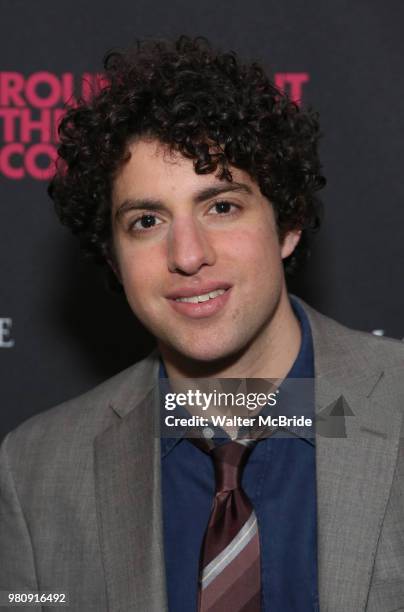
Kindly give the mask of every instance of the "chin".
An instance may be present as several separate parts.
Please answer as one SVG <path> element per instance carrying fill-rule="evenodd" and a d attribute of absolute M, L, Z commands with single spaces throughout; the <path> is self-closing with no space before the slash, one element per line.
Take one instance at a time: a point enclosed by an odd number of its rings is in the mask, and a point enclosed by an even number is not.
<path fill-rule="evenodd" d="M 189 342 L 180 343 L 176 342 L 171 342 L 167 344 L 170 348 L 170 352 L 176 353 L 180 361 L 192 361 L 195 365 L 199 363 L 205 367 L 210 364 L 214 368 L 221 365 L 228 364 L 238 359 L 243 350 L 244 344 L 240 346 L 233 342 L 224 342 L 223 339 L 218 344 L 217 337 L 208 341 L 202 339 L 198 342 L 196 338 Z"/>
<path fill-rule="evenodd" d="M 212 363 L 229 359 L 231 354 L 224 350 L 215 350 L 203 349 L 199 348 L 194 350 L 190 349 L 186 352 L 182 352 L 183 356 L 188 359 L 196 362 L 200 362 L 205 364 Z"/>
<path fill-rule="evenodd" d="M 177 346 L 173 346 L 172 349 L 184 359 L 203 362 L 205 363 L 212 362 L 223 359 L 227 356 L 227 352 L 222 348 L 218 349 L 217 347 L 201 346 L 202 342 L 200 345 L 196 346 L 188 345 L 187 347 Z"/>

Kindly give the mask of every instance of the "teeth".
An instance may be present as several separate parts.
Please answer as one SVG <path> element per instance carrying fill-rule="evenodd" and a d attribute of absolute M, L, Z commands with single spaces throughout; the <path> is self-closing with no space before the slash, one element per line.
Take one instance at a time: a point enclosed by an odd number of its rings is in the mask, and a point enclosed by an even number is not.
<path fill-rule="evenodd" d="M 225 293 L 225 289 L 219 289 L 205 294 L 190 297 L 178 298 L 177 297 L 175 301 L 180 302 L 193 303 L 204 302 L 219 296 Z"/>

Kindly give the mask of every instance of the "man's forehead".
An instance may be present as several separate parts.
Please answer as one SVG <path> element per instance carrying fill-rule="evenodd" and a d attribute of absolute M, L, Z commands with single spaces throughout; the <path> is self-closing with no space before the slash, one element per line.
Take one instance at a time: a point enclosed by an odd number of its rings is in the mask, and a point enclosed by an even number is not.
<path fill-rule="evenodd" d="M 137 140 L 128 146 L 128 159 L 124 163 L 115 177 L 113 187 L 113 201 L 115 206 L 119 206 L 123 199 L 142 197 L 168 198 L 177 194 L 186 195 L 199 202 L 227 191 L 248 194 L 259 193 L 259 188 L 246 172 L 230 165 L 230 179 L 223 175 L 219 166 L 211 172 L 201 174 L 196 172 L 193 159 L 184 156 L 179 151 L 171 150 L 169 146 L 155 140 Z"/>

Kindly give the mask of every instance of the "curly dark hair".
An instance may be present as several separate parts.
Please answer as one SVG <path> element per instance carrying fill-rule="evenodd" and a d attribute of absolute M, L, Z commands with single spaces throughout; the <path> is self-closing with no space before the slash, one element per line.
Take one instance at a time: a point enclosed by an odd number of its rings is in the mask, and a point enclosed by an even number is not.
<path fill-rule="evenodd" d="M 194 161 L 195 172 L 202 174 L 217 171 L 218 178 L 232 180 L 230 165 L 246 171 L 273 205 L 280 239 L 289 229 L 303 229 L 302 238 L 296 250 L 285 262 L 285 272 L 290 273 L 307 252 L 307 233 L 319 226 L 320 202 L 315 193 L 325 185 L 317 152 L 319 134 L 318 115 L 310 110 L 304 111 L 271 83 L 261 66 L 256 63 L 242 63 L 234 52 L 215 52 L 206 39 L 182 36 L 175 41 L 139 41 L 129 49 L 109 52 L 104 59 L 106 85 L 88 101 L 80 100 L 75 106 L 68 109 L 60 125 L 57 169 L 48 189 L 61 222 L 78 235 L 83 252 L 106 267 L 110 282 L 118 284 L 108 264 L 113 258 L 111 219 L 111 190 L 116 173 L 128 157 L 127 148 L 128 141 L 141 136 L 153 137 Z"/>

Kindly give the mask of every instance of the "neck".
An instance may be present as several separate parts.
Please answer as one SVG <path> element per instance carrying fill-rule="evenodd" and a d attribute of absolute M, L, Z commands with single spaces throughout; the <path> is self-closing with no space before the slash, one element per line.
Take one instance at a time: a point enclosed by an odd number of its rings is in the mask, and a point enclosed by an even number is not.
<path fill-rule="evenodd" d="M 202 362 L 190 359 L 172 351 L 166 346 L 159 346 L 169 378 L 263 378 L 282 379 L 286 377 L 292 366 L 299 352 L 301 341 L 301 335 L 300 326 L 291 306 L 285 286 L 275 310 L 263 328 L 245 349 L 235 356 L 212 362 Z"/>

